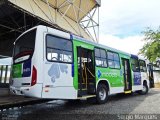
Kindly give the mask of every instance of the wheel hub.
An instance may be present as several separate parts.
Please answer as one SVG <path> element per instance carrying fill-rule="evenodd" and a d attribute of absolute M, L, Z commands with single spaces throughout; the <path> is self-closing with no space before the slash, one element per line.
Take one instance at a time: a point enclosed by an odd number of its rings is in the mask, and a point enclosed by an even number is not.
<path fill-rule="evenodd" d="M 106 92 L 104 88 L 101 88 L 100 92 L 99 90 L 99 97 L 101 100 L 105 100 L 106 96 Z"/>
<path fill-rule="evenodd" d="M 147 90 L 146 86 L 143 86 L 143 87 L 142 91 L 145 92 L 146 92 L 146 88 Z"/>

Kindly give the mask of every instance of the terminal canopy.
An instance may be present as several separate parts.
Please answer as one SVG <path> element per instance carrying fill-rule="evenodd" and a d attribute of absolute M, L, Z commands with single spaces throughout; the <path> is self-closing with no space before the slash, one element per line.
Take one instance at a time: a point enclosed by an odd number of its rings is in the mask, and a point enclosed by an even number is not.
<path fill-rule="evenodd" d="M 49 4 L 53 6 L 55 9 L 59 9 L 64 15 L 66 11 L 66 16 L 70 18 L 75 21 L 77 21 L 77 19 L 73 12 L 78 15 L 78 19 L 79 21 L 83 19 L 87 14 L 88 13 L 95 7 L 98 5 L 100 5 L 100 1 L 92 0 L 48 0 Z M 74 6 L 74 8 L 70 7 L 73 6 Z M 42 0 L 44 1 L 46 0 Z"/>
<path fill-rule="evenodd" d="M 100 0 L 0 0 L 0 55 L 8 56 L 12 56 L 13 44 L 14 42 L 17 37 L 26 30 L 38 25 L 45 25 L 65 31 L 85 38 L 94 41 L 98 42 L 98 38 L 99 16 L 99 10 L 100 4 Z"/>
<path fill-rule="evenodd" d="M 100 26 L 98 25 L 98 21 L 94 20 L 94 16 L 96 13 L 97 8 L 99 8 L 101 2 L 99 1 L 101 0 L 7 0 L 12 4 L 16 6 L 14 7 L 19 7 L 35 16 L 37 16 L 50 23 L 55 24 L 64 29 L 75 34 L 91 40 L 96 40 L 97 42 L 98 36 L 96 35 L 93 36 L 91 33 L 89 33 L 88 28 L 94 28 Z M 83 19 L 86 18 L 88 19 L 85 19 L 85 24 L 87 21 L 87 24 L 85 26 Z M 96 32 L 94 29 L 92 33 L 94 33 L 96 34 Z"/>

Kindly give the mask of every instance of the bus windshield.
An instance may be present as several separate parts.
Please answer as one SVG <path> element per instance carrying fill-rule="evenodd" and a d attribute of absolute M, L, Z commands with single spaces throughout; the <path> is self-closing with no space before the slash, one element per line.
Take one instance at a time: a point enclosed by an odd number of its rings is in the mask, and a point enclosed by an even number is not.
<path fill-rule="evenodd" d="M 23 35 L 16 41 L 14 49 L 14 56 L 13 54 L 14 61 L 15 63 L 20 62 L 21 62 L 28 59 L 33 53 L 35 45 L 36 29 L 35 29 L 31 31 L 30 31 Z M 23 56 L 23 59 L 19 59 L 17 58 L 22 58 Z"/>

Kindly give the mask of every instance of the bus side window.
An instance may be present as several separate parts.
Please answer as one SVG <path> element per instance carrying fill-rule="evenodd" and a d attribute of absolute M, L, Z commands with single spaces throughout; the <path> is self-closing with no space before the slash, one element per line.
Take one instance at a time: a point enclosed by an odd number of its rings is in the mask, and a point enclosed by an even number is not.
<path fill-rule="evenodd" d="M 140 68 L 138 59 L 132 58 L 131 61 L 132 71 L 135 72 L 140 72 Z"/>
<path fill-rule="evenodd" d="M 106 51 L 102 49 L 96 48 L 95 49 L 95 56 L 96 66 L 103 67 L 107 67 L 107 58 Z"/>
<path fill-rule="evenodd" d="M 107 56 L 108 60 L 108 64 L 110 68 L 119 69 L 120 69 L 120 62 L 119 55 L 116 53 L 109 51 L 107 52 L 108 58 Z"/>
<path fill-rule="evenodd" d="M 71 41 L 67 39 L 54 36 L 50 35 L 47 35 L 46 40 L 46 46 L 47 52 L 46 54 L 47 60 L 53 62 L 51 61 L 58 62 L 72 63 L 72 58 L 73 60 L 72 56 L 73 52 L 72 54 L 72 43 Z"/>
<path fill-rule="evenodd" d="M 142 72 L 147 72 L 146 62 L 142 60 L 139 60 L 140 70 Z"/>

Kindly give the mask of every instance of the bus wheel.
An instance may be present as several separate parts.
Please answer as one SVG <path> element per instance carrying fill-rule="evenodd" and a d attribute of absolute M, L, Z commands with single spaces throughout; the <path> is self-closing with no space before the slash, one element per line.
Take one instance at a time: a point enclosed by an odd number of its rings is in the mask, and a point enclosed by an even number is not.
<path fill-rule="evenodd" d="M 147 84 L 145 82 L 143 85 L 143 89 L 137 92 L 140 94 L 143 95 L 147 94 L 149 89 Z"/>
<path fill-rule="evenodd" d="M 99 104 L 103 104 L 107 102 L 108 98 L 108 89 L 105 84 L 99 84 L 97 88 L 97 93 L 96 96 L 98 105 Z"/>

